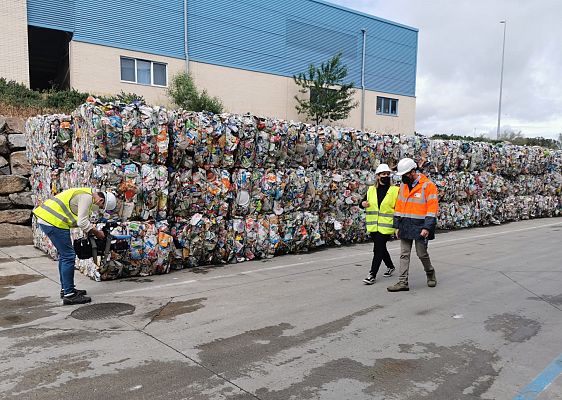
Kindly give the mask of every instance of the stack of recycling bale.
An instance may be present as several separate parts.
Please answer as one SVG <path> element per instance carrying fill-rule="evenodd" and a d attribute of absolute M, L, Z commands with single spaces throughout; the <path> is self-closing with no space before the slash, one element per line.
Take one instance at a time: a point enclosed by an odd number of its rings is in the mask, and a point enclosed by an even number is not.
<path fill-rule="evenodd" d="M 112 255 L 110 262 L 101 267 L 90 262 L 80 263 L 85 273 L 99 280 L 166 272 L 172 268 L 242 261 L 301 251 L 320 246 L 360 242 L 366 240 L 364 216 L 359 206 L 370 184 L 374 182 L 374 168 L 383 161 L 394 167 L 403 156 L 415 159 L 423 172 L 436 182 L 440 196 L 439 228 L 450 229 L 561 214 L 562 152 L 533 147 L 433 140 L 420 136 L 394 136 L 245 115 L 197 113 L 182 110 L 172 111 L 140 104 L 106 104 L 92 101 L 80 107 L 69 121 L 72 146 L 53 122 L 61 116 L 44 116 L 43 131 L 48 133 L 50 143 L 35 132 L 29 122 L 34 149 L 41 150 L 42 140 L 52 148 L 52 153 L 44 152 L 43 159 L 55 159 L 57 164 L 42 172 L 41 157 L 34 159 L 34 170 L 48 188 L 33 184 L 38 199 L 72 186 L 90 186 L 115 192 L 119 198 L 118 209 L 111 215 L 98 216 L 100 222 L 110 219 L 119 221 L 118 233 L 132 234 L 130 253 Z"/>
<path fill-rule="evenodd" d="M 100 280 L 168 272 L 170 266 L 171 242 L 167 220 L 168 196 L 168 171 L 166 165 L 169 147 L 167 110 L 160 107 L 151 107 L 140 104 L 102 104 L 93 100 L 82 105 L 73 115 L 75 133 L 73 143 L 74 154 L 80 154 L 79 165 L 90 170 L 87 186 L 103 191 L 111 191 L 117 196 L 118 202 L 116 210 L 99 216 L 98 221 L 101 227 L 105 221 L 111 220 L 119 222 L 119 226 L 114 229 L 114 233 L 131 235 L 130 251 L 125 253 L 113 253 L 109 261 L 96 264 L 90 260 L 80 261 L 80 267 L 87 275 Z"/>
<path fill-rule="evenodd" d="M 23 133 L 24 120 L 17 118 L 7 118 L 0 116 L 0 246 L 5 246 L 31 243 L 31 210 L 33 203 L 28 178 L 31 172 L 31 167 L 25 156 L 25 137 Z"/>
<path fill-rule="evenodd" d="M 428 173 L 438 186 L 440 194 L 440 209 L 438 226 L 443 229 L 451 229 L 486 225 L 539 217 L 548 217 L 560 215 L 562 203 L 561 193 L 562 183 L 562 152 L 549 150 L 538 147 L 526 147 L 507 144 L 494 146 L 486 143 L 465 143 L 458 141 L 448 141 L 434 140 L 431 145 L 432 162 L 426 165 Z"/>
<path fill-rule="evenodd" d="M 33 197 L 33 205 L 36 206 L 54 194 L 73 186 L 81 179 L 81 175 L 75 173 L 73 166 L 74 158 L 72 152 L 72 136 L 73 130 L 71 116 L 64 114 L 30 117 L 26 123 L 26 137 L 27 157 L 32 166 L 30 180 Z M 35 246 L 55 258 L 57 257 L 56 250 L 50 241 L 37 226 L 35 218 L 33 218 L 33 239 Z"/>
<path fill-rule="evenodd" d="M 222 263 L 272 257 L 279 254 L 301 251 L 323 245 L 358 242 L 365 239 L 365 228 L 359 205 L 374 177 L 372 171 L 359 170 L 360 165 L 347 165 L 332 151 L 332 165 L 319 163 L 324 153 L 322 137 L 313 126 L 279 120 L 258 118 L 250 115 L 213 115 L 202 113 L 190 113 L 179 110 L 174 119 L 171 167 L 173 171 L 170 192 L 171 200 L 172 232 L 179 250 L 175 264 L 181 267 L 212 263 Z M 340 145 L 346 149 L 349 145 L 345 140 Z"/>

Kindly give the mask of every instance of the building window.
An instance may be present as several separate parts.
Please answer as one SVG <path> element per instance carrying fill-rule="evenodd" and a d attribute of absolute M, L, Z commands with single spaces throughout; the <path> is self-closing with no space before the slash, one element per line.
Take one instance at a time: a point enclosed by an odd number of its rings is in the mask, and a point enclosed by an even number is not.
<path fill-rule="evenodd" d="M 398 99 L 395 99 L 383 97 L 377 97 L 377 115 L 387 115 L 398 116 Z"/>
<path fill-rule="evenodd" d="M 167 86 L 167 64 L 132 58 L 121 57 L 121 80 L 125 82 L 130 82 L 144 85 L 161 86 Z"/>

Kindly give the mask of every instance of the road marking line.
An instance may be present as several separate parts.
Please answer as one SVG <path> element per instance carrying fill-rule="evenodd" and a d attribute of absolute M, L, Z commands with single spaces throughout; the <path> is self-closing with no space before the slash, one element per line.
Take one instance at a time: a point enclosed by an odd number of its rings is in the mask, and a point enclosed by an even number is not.
<path fill-rule="evenodd" d="M 549 365 L 528 385 L 524 388 L 520 390 L 518 395 L 512 400 L 532 400 L 537 399 L 540 394 L 553 383 L 562 372 L 562 353 Z"/>
<path fill-rule="evenodd" d="M 199 279 L 195 279 L 153 286 L 139 288 L 116 292 L 113 294 L 118 295 L 158 289 L 193 283 L 213 280 L 251 274 L 261 272 L 294 267 L 304 265 L 322 262 L 327 262 L 342 259 L 348 259 L 352 258 L 356 255 L 365 255 L 372 254 L 372 252 L 361 252 L 357 251 L 352 254 L 348 254 L 341 256 L 323 259 L 316 259 L 309 261 L 295 263 L 269 267 L 223 275 Z M 432 247 L 442 247 L 439 245 L 446 243 L 499 235 L 523 231 L 538 229 L 560 224 L 562 222 L 556 222 L 558 223 L 547 224 L 539 226 L 517 229 L 478 235 L 445 240 L 440 240 Z M 399 246 L 394 248 L 388 250 L 393 251 L 399 250 Z"/>

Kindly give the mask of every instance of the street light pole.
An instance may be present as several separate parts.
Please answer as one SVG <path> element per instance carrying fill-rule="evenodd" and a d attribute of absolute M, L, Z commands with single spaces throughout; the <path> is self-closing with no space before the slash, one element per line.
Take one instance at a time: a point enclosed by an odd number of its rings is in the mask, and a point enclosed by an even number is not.
<path fill-rule="evenodd" d="M 498 112 L 497 135 L 497 139 L 501 138 L 500 137 L 500 130 L 501 110 L 502 96 L 503 80 L 504 60 L 505 48 L 506 28 L 507 24 L 507 20 L 500 21 L 500 23 L 505 25 L 504 26 L 503 38 L 502 53 L 501 67 L 500 84 L 499 101 Z"/>

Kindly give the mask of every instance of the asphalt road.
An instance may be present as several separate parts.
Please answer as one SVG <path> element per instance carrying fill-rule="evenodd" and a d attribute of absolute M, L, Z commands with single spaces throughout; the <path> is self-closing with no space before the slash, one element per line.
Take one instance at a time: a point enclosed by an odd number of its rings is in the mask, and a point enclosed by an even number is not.
<path fill-rule="evenodd" d="M 296 399 L 430 399 L 434 400 L 495 399 L 562 400 L 562 218 L 527 221 L 438 235 L 428 248 L 437 273 L 438 287 L 428 289 L 421 264 L 413 254 L 410 276 L 410 292 L 390 293 L 385 289 L 397 280 L 380 276 L 373 286 L 362 285 L 372 257 L 370 244 L 356 245 L 227 266 L 174 272 L 168 275 L 98 283 L 77 274 L 77 287 L 87 289 L 94 301 L 90 307 L 60 306 L 57 265 L 30 246 L 0 248 L 0 399 L 136 399 Z M 393 258 L 398 265 L 398 241 L 388 244 Z"/>

